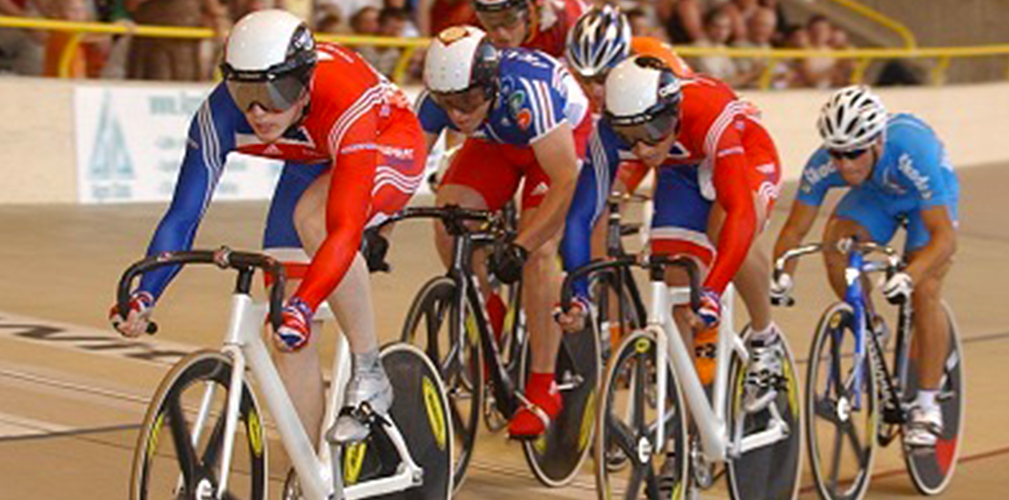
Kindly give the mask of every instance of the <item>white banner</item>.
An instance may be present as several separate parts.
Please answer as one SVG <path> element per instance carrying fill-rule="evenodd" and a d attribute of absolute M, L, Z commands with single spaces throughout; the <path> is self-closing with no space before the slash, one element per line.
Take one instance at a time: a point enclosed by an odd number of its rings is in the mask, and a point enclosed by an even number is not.
<path fill-rule="evenodd" d="M 123 87 L 79 86 L 74 89 L 78 183 L 78 200 L 83 203 L 134 202 L 166 201 L 171 199 L 184 153 L 190 122 L 210 89 L 195 87 Z M 279 174 L 281 163 L 232 153 L 228 158 L 222 177 L 213 198 L 234 200 L 269 199 Z"/>
<path fill-rule="evenodd" d="M 165 86 L 127 87 L 82 85 L 75 88 L 76 140 L 78 183 L 78 200 L 83 203 L 146 202 L 166 201 L 171 199 L 184 153 L 190 122 L 210 89 L 196 86 L 176 87 Z M 222 178 L 214 194 L 216 200 L 269 199 L 280 172 L 281 162 L 232 153 L 227 160 Z M 428 169 L 436 168 L 441 149 L 440 141 L 429 156 Z M 420 189 L 421 193 L 430 192 L 425 182 Z M 417 92 L 412 89 L 406 93 L 413 98 Z"/>

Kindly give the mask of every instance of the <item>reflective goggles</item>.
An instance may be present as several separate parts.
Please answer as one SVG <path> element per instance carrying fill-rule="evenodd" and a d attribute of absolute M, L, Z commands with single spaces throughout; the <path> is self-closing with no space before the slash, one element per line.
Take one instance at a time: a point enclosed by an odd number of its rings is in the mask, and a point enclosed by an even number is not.
<path fill-rule="evenodd" d="M 528 13 L 527 9 L 511 8 L 496 10 L 477 10 L 476 14 L 478 19 L 484 28 L 489 32 L 499 28 L 512 29 L 516 27 L 520 24 L 528 21 Z"/>
<path fill-rule="evenodd" d="M 269 75 L 265 77 L 261 74 L 253 76 L 246 76 L 239 73 L 233 73 L 226 76 L 226 83 L 229 93 L 240 110 L 244 112 L 249 111 L 253 105 L 259 105 L 267 111 L 274 112 L 281 112 L 290 109 L 303 95 L 308 89 L 307 82 L 293 73 L 277 76 Z"/>
<path fill-rule="evenodd" d="M 452 109 L 467 114 L 474 112 L 488 101 L 484 89 L 478 86 L 474 86 L 466 90 L 455 92 L 442 93 L 432 91 L 430 94 L 435 103 L 440 107 L 446 111 Z"/>
<path fill-rule="evenodd" d="M 863 148 L 849 151 L 845 151 L 829 150 L 828 153 L 831 158 L 839 161 L 843 159 L 851 160 L 855 160 L 862 156 L 870 148 Z"/>
<path fill-rule="evenodd" d="M 618 117 L 605 113 L 604 118 L 610 125 L 617 136 L 621 138 L 628 146 L 632 147 L 640 142 L 650 146 L 655 146 L 665 140 L 678 129 L 679 125 L 678 107 L 673 106 L 654 113 L 647 113 L 630 118 Z"/>

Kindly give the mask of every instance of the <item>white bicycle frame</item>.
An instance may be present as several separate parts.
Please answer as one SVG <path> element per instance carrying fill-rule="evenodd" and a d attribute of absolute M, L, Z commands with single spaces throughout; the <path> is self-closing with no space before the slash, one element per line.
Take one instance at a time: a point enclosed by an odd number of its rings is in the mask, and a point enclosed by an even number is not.
<path fill-rule="evenodd" d="M 368 481 L 343 488 L 339 458 L 339 445 L 332 445 L 320 437 L 319 454 L 311 443 L 260 334 L 269 308 L 266 303 L 254 303 L 250 295 L 235 293 L 232 299 L 232 310 L 228 329 L 221 351 L 231 358 L 233 364 L 227 402 L 224 440 L 219 473 L 220 482 L 214 496 L 220 499 L 226 490 L 234 446 L 245 368 L 249 368 L 258 384 L 258 391 L 274 420 L 282 442 L 297 474 L 303 496 L 308 500 L 346 499 L 351 500 L 376 496 L 403 490 L 421 484 L 423 471 L 412 458 L 402 435 L 392 421 L 385 429 L 402 460 L 402 464 L 393 476 Z M 338 338 L 326 411 L 325 423 L 332 423 L 343 402 L 343 392 L 350 375 L 350 353 L 346 338 L 341 334 Z M 214 385 L 208 384 L 194 427 L 193 444 L 197 443 L 213 400 Z M 333 319 L 333 315 L 327 304 L 323 303 L 316 315 L 312 333 L 319 334 L 323 320 Z"/>
<path fill-rule="evenodd" d="M 743 438 L 743 419 L 738 420 L 734 429 L 728 429 L 726 404 L 727 399 L 729 359 L 732 353 L 738 355 L 742 366 L 746 365 L 749 355 L 741 338 L 737 335 L 733 326 L 733 308 L 734 290 L 731 285 L 722 296 L 723 319 L 720 324 L 716 352 L 717 365 L 712 402 L 709 402 L 696 371 L 692 357 L 688 352 L 679 330 L 671 314 L 671 290 L 663 281 L 651 281 L 652 296 L 647 330 L 655 336 L 657 347 L 656 367 L 664 367 L 669 359 L 675 372 L 694 423 L 700 436 L 702 453 L 709 462 L 723 462 L 740 456 L 747 451 L 774 443 L 788 436 L 789 429 L 774 404 L 768 406 L 772 416 L 767 430 Z M 657 369 L 657 394 L 666 394 L 669 381 L 666 369 Z M 663 403 L 658 405 L 657 423 L 666 422 L 667 409 L 663 398 L 657 398 Z M 655 444 L 665 443 L 664 425 L 657 425 Z M 772 391 L 760 400 L 765 404 L 775 397 Z"/>

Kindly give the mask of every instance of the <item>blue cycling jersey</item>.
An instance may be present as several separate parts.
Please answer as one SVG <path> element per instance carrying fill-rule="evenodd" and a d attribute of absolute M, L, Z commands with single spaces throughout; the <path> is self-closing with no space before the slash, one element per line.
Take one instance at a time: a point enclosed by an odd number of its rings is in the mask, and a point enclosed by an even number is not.
<path fill-rule="evenodd" d="M 526 49 L 502 49 L 499 70 L 499 91 L 486 119 L 472 136 L 498 143 L 522 146 L 530 145 L 565 121 L 573 128 L 578 126 L 589 107 L 587 99 L 575 80 L 560 62 L 544 53 Z M 446 128 L 457 130 L 444 110 L 425 92 L 420 96 L 417 108 L 422 126 L 426 133 L 439 134 Z"/>
<path fill-rule="evenodd" d="M 885 143 L 883 152 L 876 164 L 871 176 L 863 185 L 852 188 L 886 199 L 891 207 L 900 207 L 901 212 L 919 211 L 942 205 L 954 204 L 959 196 L 958 180 L 942 143 L 931 128 L 920 119 L 910 114 L 895 114 L 889 118 L 885 131 Z M 797 200 L 810 205 L 819 206 L 831 188 L 847 186 L 840 173 L 833 165 L 826 150 L 820 147 L 812 156 L 803 170 Z"/>

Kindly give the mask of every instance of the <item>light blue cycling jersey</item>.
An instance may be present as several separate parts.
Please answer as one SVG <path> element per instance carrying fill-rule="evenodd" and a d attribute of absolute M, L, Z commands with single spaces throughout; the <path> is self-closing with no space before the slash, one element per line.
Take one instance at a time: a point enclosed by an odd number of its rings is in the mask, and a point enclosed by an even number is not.
<path fill-rule="evenodd" d="M 862 185 L 852 188 L 837 207 L 837 216 L 854 220 L 866 228 L 877 242 L 887 243 L 892 236 L 900 218 L 908 221 L 907 250 L 914 250 L 927 244 L 930 237 L 921 220 L 920 214 L 924 210 L 939 206 L 947 206 L 952 222 L 956 225 L 959 183 L 944 147 L 934 131 L 920 119 L 910 114 L 895 114 L 889 118 L 886 126 L 884 149 L 870 177 Z M 820 148 L 812 156 L 803 171 L 796 200 L 819 207 L 830 188 L 848 187 L 840 173 L 833 165 L 826 149 Z"/>
<path fill-rule="evenodd" d="M 870 191 L 874 194 L 892 199 L 905 209 L 926 209 L 955 202 L 959 195 L 958 180 L 942 143 L 931 128 L 920 119 L 912 115 L 903 113 L 891 116 L 886 124 L 884 149 L 870 178 L 861 186 L 854 188 Z M 803 171 L 797 199 L 807 204 L 819 206 L 830 188 L 847 186 L 840 173 L 832 164 L 827 150 L 821 147 L 811 157 Z"/>
<path fill-rule="evenodd" d="M 587 99 L 575 80 L 559 61 L 542 52 L 518 48 L 500 50 L 501 57 L 498 71 L 500 87 L 497 97 L 486 119 L 471 137 L 503 144 L 522 146 L 530 145 L 565 121 L 573 128 L 577 127 L 588 112 L 589 105 Z M 417 110 L 424 132 L 438 134 L 446 128 L 457 130 L 444 110 L 434 102 L 429 93 L 425 92 L 419 98 Z"/>

